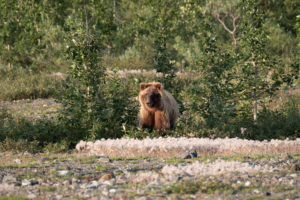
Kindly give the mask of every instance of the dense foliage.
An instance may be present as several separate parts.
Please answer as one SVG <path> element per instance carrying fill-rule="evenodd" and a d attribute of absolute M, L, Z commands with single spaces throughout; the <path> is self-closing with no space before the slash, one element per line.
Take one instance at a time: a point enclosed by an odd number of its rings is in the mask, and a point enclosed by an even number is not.
<path fill-rule="evenodd" d="M 9 100 L 25 98 L 43 98 L 52 97 L 60 99 L 63 105 L 59 120 L 52 123 L 31 124 L 43 128 L 49 124 L 49 130 L 59 126 L 60 140 L 68 141 L 71 145 L 82 139 L 115 138 L 125 136 L 139 137 L 151 134 L 140 130 L 136 127 L 138 83 L 149 81 L 160 81 L 175 97 L 179 103 L 181 115 L 175 130 L 166 133 L 172 135 L 193 135 L 215 137 L 236 136 L 257 139 L 299 137 L 300 131 L 299 102 L 293 101 L 276 108 L 268 106 L 281 89 L 298 88 L 297 81 L 299 73 L 300 31 L 299 19 L 300 3 L 294 0 L 267 1 L 259 0 L 205 0 L 168 0 L 164 1 L 152 0 L 106 0 L 44 1 L 28 0 L 16 3 L 11 0 L 0 0 L 0 62 L 1 100 Z M 160 75 L 124 75 L 120 77 L 117 70 L 154 69 Z M 9 124 L 5 123 L 0 124 L 0 131 L 5 133 L 12 128 L 12 119 L 8 118 Z M 29 137 L 26 139 L 40 141 L 39 146 L 50 141 Z M 54 73 L 59 71 L 67 74 L 59 78 Z M 13 139 L 25 139 L 14 135 Z M 20 120 L 22 124 L 30 123 Z M 186 72 L 181 75 L 176 72 Z M 0 116 L 6 119 L 6 114 Z M 1 135 L 0 140 L 6 139 Z"/>

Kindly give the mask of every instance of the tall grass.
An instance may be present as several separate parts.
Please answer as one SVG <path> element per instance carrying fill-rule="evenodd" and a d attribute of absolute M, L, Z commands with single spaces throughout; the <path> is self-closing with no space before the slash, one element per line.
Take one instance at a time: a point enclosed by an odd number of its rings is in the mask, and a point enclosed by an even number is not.
<path fill-rule="evenodd" d="M 52 72 L 43 71 L 39 72 L 36 72 L 29 69 L 19 68 L 14 67 L 0 66 L 0 100 L 5 101 L 15 100 L 22 99 L 30 99 L 43 98 L 56 97 L 62 89 L 62 77 L 56 75 Z"/>

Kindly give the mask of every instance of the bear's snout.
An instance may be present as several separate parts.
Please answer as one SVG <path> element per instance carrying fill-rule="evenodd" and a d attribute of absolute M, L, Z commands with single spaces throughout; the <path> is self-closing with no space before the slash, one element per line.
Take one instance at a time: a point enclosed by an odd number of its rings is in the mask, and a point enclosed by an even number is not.
<path fill-rule="evenodd" d="M 154 106 L 154 103 L 150 101 L 148 101 L 146 102 L 147 106 L 152 107 Z"/>

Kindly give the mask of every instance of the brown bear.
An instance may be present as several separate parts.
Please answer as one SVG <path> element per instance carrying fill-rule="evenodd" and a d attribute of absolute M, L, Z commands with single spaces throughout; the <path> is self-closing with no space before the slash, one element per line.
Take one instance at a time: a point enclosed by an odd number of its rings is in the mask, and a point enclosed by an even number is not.
<path fill-rule="evenodd" d="M 156 128 L 159 133 L 161 129 L 168 129 L 173 128 L 177 119 L 179 114 L 178 105 L 176 101 L 172 95 L 167 91 L 163 89 L 161 83 L 157 82 L 153 82 L 149 83 L 140 83 L 139 101 L 141 105 L 139 116 L 139 125 L 143 128 L 149 128 L 151 129 Z"/>

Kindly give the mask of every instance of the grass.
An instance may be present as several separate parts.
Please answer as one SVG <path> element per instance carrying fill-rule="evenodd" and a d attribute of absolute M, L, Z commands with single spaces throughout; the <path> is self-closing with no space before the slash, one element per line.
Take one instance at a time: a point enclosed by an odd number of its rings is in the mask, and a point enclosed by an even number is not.
<path fill-rule="evenodd" d="M 167 194 L 177 193 L 178 194 L 195 194 L 199 192 L 207 194 L 213 194 L 217 191 L 222 192 L 220 193 L 232 194 L 234 190 L 234 189 L 231 185 L 222 183 L 218 181 L 203 180 L 199 179 L 201 180 L 196 180 L 192 181 L 188 180 L 189 181 L 183 181 L 173 184 L 166 186 L 164 189 Z"/>
<path fill-rule="evenodd" d="M 204 155 L 199 155 L 197 156 L 199 157 L 190 159 L 170 158 L 165 160 L 165 162 L 168 164 L 179 163 L 190 163 L 196 161 L 200 161 L 204 163 L 209 163 L 213 162 L 218 159 L 221 159 L 227 161 L 233 161 L 246 162 L 252 160 L 258 160 L 265 159 L 270 160 L 271 158 L 275 158 L 281 155 L 271 154 L 252 154 L 248 155 L 238 154 L 236 155 L 208 155 L 210 156 Z M 293 157 L 295 156 L 297 159 L 297 154 L 289 154 Z"/>
<path fill-rule="evenodd" d="M 4 101 L 8 101 L 20 99 L 30 99 L 43 98 L 56 97 L 59 93 L 62 88 L 62 78 L 53 74 L 53 72 L 34 72 L 29 69 L 19 68 L 11 68 L 0 66 L 0 92 L 1 90 L 0 96 L 0 100 Z"/>
<path fill-rule="evenodd" d="M 0 197 L 0 200 L 27 200 L 28 198 L 21 196 L 9 196 L 5 197 Z"/>
<path fill-rule="evenodd" d="M 283 185 L 279 185 L 281 186 L 277 186 L 273 189 L 274 191 L 280 193 L 278 192 L 283 192 L 295 189 L 291 186 Z"/>
<path fill-rule="evenodd" d="M 47 187 L 42 186 L 38 188 L 40 189 L 40 190 L 44 192 L 55 192 L 56 191 L 56 187 L 51 186 Z"/>
<path fill-rule="evenodd" d="M 95 168 L 97 171 L 105 171 L 113 169 L 111 168 L 113 167 L 103 165 L 101 164 L 97 164 Z"/>

